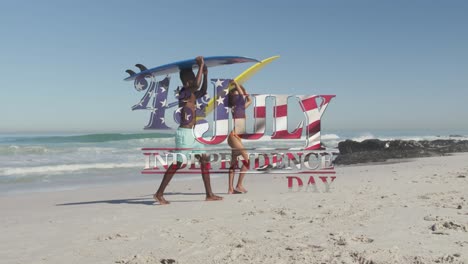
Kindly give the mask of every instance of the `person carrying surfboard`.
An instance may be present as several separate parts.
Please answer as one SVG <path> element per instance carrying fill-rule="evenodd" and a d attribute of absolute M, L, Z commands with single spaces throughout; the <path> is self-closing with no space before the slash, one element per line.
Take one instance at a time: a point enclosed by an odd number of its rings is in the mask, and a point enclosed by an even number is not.
<path fill-rule="evenodd" d="M 245 174 L 248 169 L 245 165 L 244 162 L 249 162 L 249 158 L 247 152 L 244 147 L 239 134 L 245 134 L 245 118 L 246 120 L 245 110 L 252 102 L 250 97 L 247 93 L 245 88 L 234 80 L 230 83 L 235 87 L 229 91 L 228 103 L 228 107 L 230 107 L 234 123 L 234 127 L 228 137 L 228 145 L 232 148 L 229 172 L 229 181 L 228 194 L 234 194 L 245 193 L 248 191 L 243 187 L 243 182 Z M 244 160 L 240 169 L 239 176 L 236 188 L 233 187 L 235 170 L 238 166 L 238 160 L 240 157 Z"/>
<path fill-rule="evenodd" d="M 191 67 L 181 69 L 179 74 L 183 86 L 179 93 L 179 107 L 177 111 L 180 111 L 180 125 L 176 131 L 175 139 L 176 149 L 191 149 L 189 150 L 179 150 L 178 152 L 186 155 L 196 155 L 200 162 L 202 177 L 204 183 L 206 194 L 206 200 L 211 201 L 222 200 L 223 198 L 214 194 L 211 189 L 209 169 L 209 157 L 203 153 L 203 144 L 197 141 L 193 133 L 193 129 L 196 123 L 196 100 L 204 96 L 207 92 L 208 70 L 201 55 L 195 58 L 199 67 L 197 75 L 194 74 Z M 152 197 L 162 205 L 170 203 L 164 197 L 164 191 L 167 186 L 176 172 L 182 165 L 181 155 L 177 155 L 178 159 L 176 164 L 171 164 L 168 168 L 164 175 L 160 185 L 157 191 Z"/>

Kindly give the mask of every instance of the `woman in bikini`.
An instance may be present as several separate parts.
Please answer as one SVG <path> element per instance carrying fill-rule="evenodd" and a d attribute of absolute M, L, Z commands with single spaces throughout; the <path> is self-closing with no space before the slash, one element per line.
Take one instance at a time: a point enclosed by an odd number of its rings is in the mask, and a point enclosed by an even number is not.
<path fill-rule="evenodd" d="M 228 107 L 230 107 L 234 123 L 234 127 L 228 137 L 228 143 L 232 150 L 231 157 L 231 165 L 229 169 L 229 183 L 228 194 L 246 193 L 247 191 L 243 185 L 243 179 L 248 168 L 242 163 L 236 188 L 233 187 L 235 169 L 238 168 L 238 158 L 241 157 L 245 162 L 249 162 L 249 158 L 240 138 L 239 134 L 245 134 L 245 118 L 246 120 L 245 110 L 252 102 L 244 87 L 233 80 L 232 83 L 236 88 L 229 90 Z"/>

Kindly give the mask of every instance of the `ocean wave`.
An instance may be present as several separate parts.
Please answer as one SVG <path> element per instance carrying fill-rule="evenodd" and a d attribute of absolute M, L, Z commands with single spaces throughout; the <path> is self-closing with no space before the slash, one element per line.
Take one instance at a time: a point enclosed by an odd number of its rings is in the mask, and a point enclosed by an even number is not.
<path fill-rule="evenodd" d="M 171 144 L 175 144 L 174 137 L 174 135 L 170 135 L 170 136 L 159 138 L 149 138 L 133 139 L 128 141 L 128 143 L 134 145 L 149 144 L 161 144 L 165 145 L 166 143 L 169 147 Z"/>
<path fill-rule="evenodd" d="M 14 176 L 42 174 L 53 174 L 73 172 L 78 172 L 84 170 L 102 169 L 137 168 L 144 168 L 144 164 L 143 160 L 140 164 L 136 163 L 101 163 L 79 164 L 72 164 L 50 165 L 45 166 L 23 167 L 9 167 L 0 169 L 0 176 Z"/>
<path fill-rule="evenodd" d="M 34 145 L 12 145 L 4 146 L 0 145 L 0 156 L 12 156 L 35 155 L 71 155 L 75 153 L 87 155 L 88 154 L 103 154 L 107 153 L 112 154 L 120 153 L 133 152 L 137 151 L 141 148 L 138 146 L 130 146 L 117 148 L 115 147 L 105 147 L 87 146 L 79 147 L 71 145 L 61 146 L 60 147 L 56 146 L 46 145 L 42 146 Z"/>
<path fill-rule="evenodd" d="M 351 140 L 359 142 L 361 142 L 365 140 L 372 139 L 376 139 L 377 137 L 370 133 L 364 133 L 360 135 L 355 137 L 351 138 Z"/>
<path fill-rule="evenodd" d="M 32 154 L 44 154 L 53 152 L 57 152 L 57 150 L 49 148 L 45 146 L 21 146 L 17 145 L 1 146 L 0 144 L 0 156 L 11 155 Z"/>
<path fill-rule="evenodd" d="M 89 134 L 85 135 L 63 136 L 55 136 L 33 137 L 25 137 L 9 138 L 7 142 L 30 143 L 98 143 L 114 141 L 120 141 L 140 139 L 152 139 L 167 138 L 174 137 L 174 135 L 169 133 L 140 133 L 132 134 L 110 133 L 103 134 Z"/>
<path fill-rule="evenodd" d="M 321 135 L 321 139 L 324 140 L 336 140 L 341 138 L 338 135 L 334 134 L 323 134 L 325 135 Z"/>
<path fill-rule="evenodd" d="M 342 139 L 337 135 L 335 134 L 323 134 L 325 135 L 321 135 L 321 142 L 325 147 L 330 148 L 337 148 L 338 144 Z"/>

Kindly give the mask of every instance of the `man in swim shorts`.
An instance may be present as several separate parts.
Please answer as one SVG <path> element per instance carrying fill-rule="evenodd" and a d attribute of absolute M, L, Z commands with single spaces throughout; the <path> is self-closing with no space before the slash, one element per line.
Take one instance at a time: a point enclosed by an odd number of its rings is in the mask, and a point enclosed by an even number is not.
<path fill-rule="evenodd" d="M 206 194 L 206 201 L 211 201 L 222 200 L 222 197 L 215 195 L 212 191 L 210 182 L 209 165 L 209 156 L 203 153 L 202 149 L 204 145 L 197 141 L 193 132 L 196 122 L 196 100 L 204 96 L 207 90 L 208 74 L 208 70 L 204 63 L 203 56 L 198 56 L 196 60 L 199 67 L 197 75 L 193 73 L 192 68 L 180 69 L 180 78 L 183 86 L 179 93 L 179 107 L 177 111 L 180 111 L 180 125 L 176 132 L 175 138 L 176 148 L 183 148 L 177 153 L 195 155 L 200 162 L 202 177 L 204 183 Z M 180 169 L 182 165 L 181 155 L 177 155 L 177 163 L 170 165 L 164 175 L 159 188 L 152 197 L 162 205 L 170 203 L 163 196 L 165 189 L 178 169 Z"/>

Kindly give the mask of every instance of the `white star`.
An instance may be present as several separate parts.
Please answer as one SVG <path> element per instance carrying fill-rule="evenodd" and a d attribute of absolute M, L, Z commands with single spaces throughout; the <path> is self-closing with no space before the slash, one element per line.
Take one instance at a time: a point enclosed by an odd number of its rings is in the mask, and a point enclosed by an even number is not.
<path fill-rule="evenodd" d="M 181 109 L 184 107 L 180 107 L 174 112 L 179 113 L 181 113 Z"/>
<path fill-rule="evenodd" d="M 222 82 L 219 78 L 215 83 L 215 87 L 222 86 L 223 80 Z"/>
<path fill-rule="evenodd" d="M 161 92 L 165 92 L 167 90 L 163 87 L 160 87 L 161 91 Z"/>
<path fill-rule="evenodd" d="M 167 107 L 167 101 L 165 98 L 162 102 L 161 100 L 160 102 L 163 107 Z"/>
<path fill-rule="evenodd" d="M 189 119 L 191 115 L 187 115 L 186 113 L 186 118 L 184 119 L 188 120 L 189 120 Z"/>
<path fill-rule="evenodd" d="M 156 113 L 158 109 L 157 108 L 153 108 L 152 111 L 154 113 Z"/>
<path fill-rule="evenodd" d="M 226 113 L 229 113 L 229 107 L 223 107 L 226 109 Z"/>
<path fill-rule="evenodd" d="M 227 86 L 225 90 L 224 88 L 223 90 L 225 93 L 226 96 L 229 92 L 229 86 Z"/>
<path fill-rule="evenodd" d="M 197 109 L 201 109 L 202 104 L 197 101 L 196 103 L 196 107 Z"/>
<path fill-rule="evenodd" d="M 165 121 L 164 117 L 162 117 L 160 118 L 162 123 L 165 123 Z"/>
<path fill-rule="evenodd" d="M 218 96 L 220 97 L 216 100 L 218 104 L 218 105 L 223 104 L 224 106 L 224 101 L 223 103 L 224 97 Z"/>
<path fill-rule="evenodd" d="M 139 82 L 135 85 L 135 88 L 138 90 L 143 90 L 141 89 L 145 86 Z"/>
<path fill-rule="evenodd" d="M 205 99 L 206 100 L 210 99 L 210 97 L 208 93 L 204 95 Z"/>

